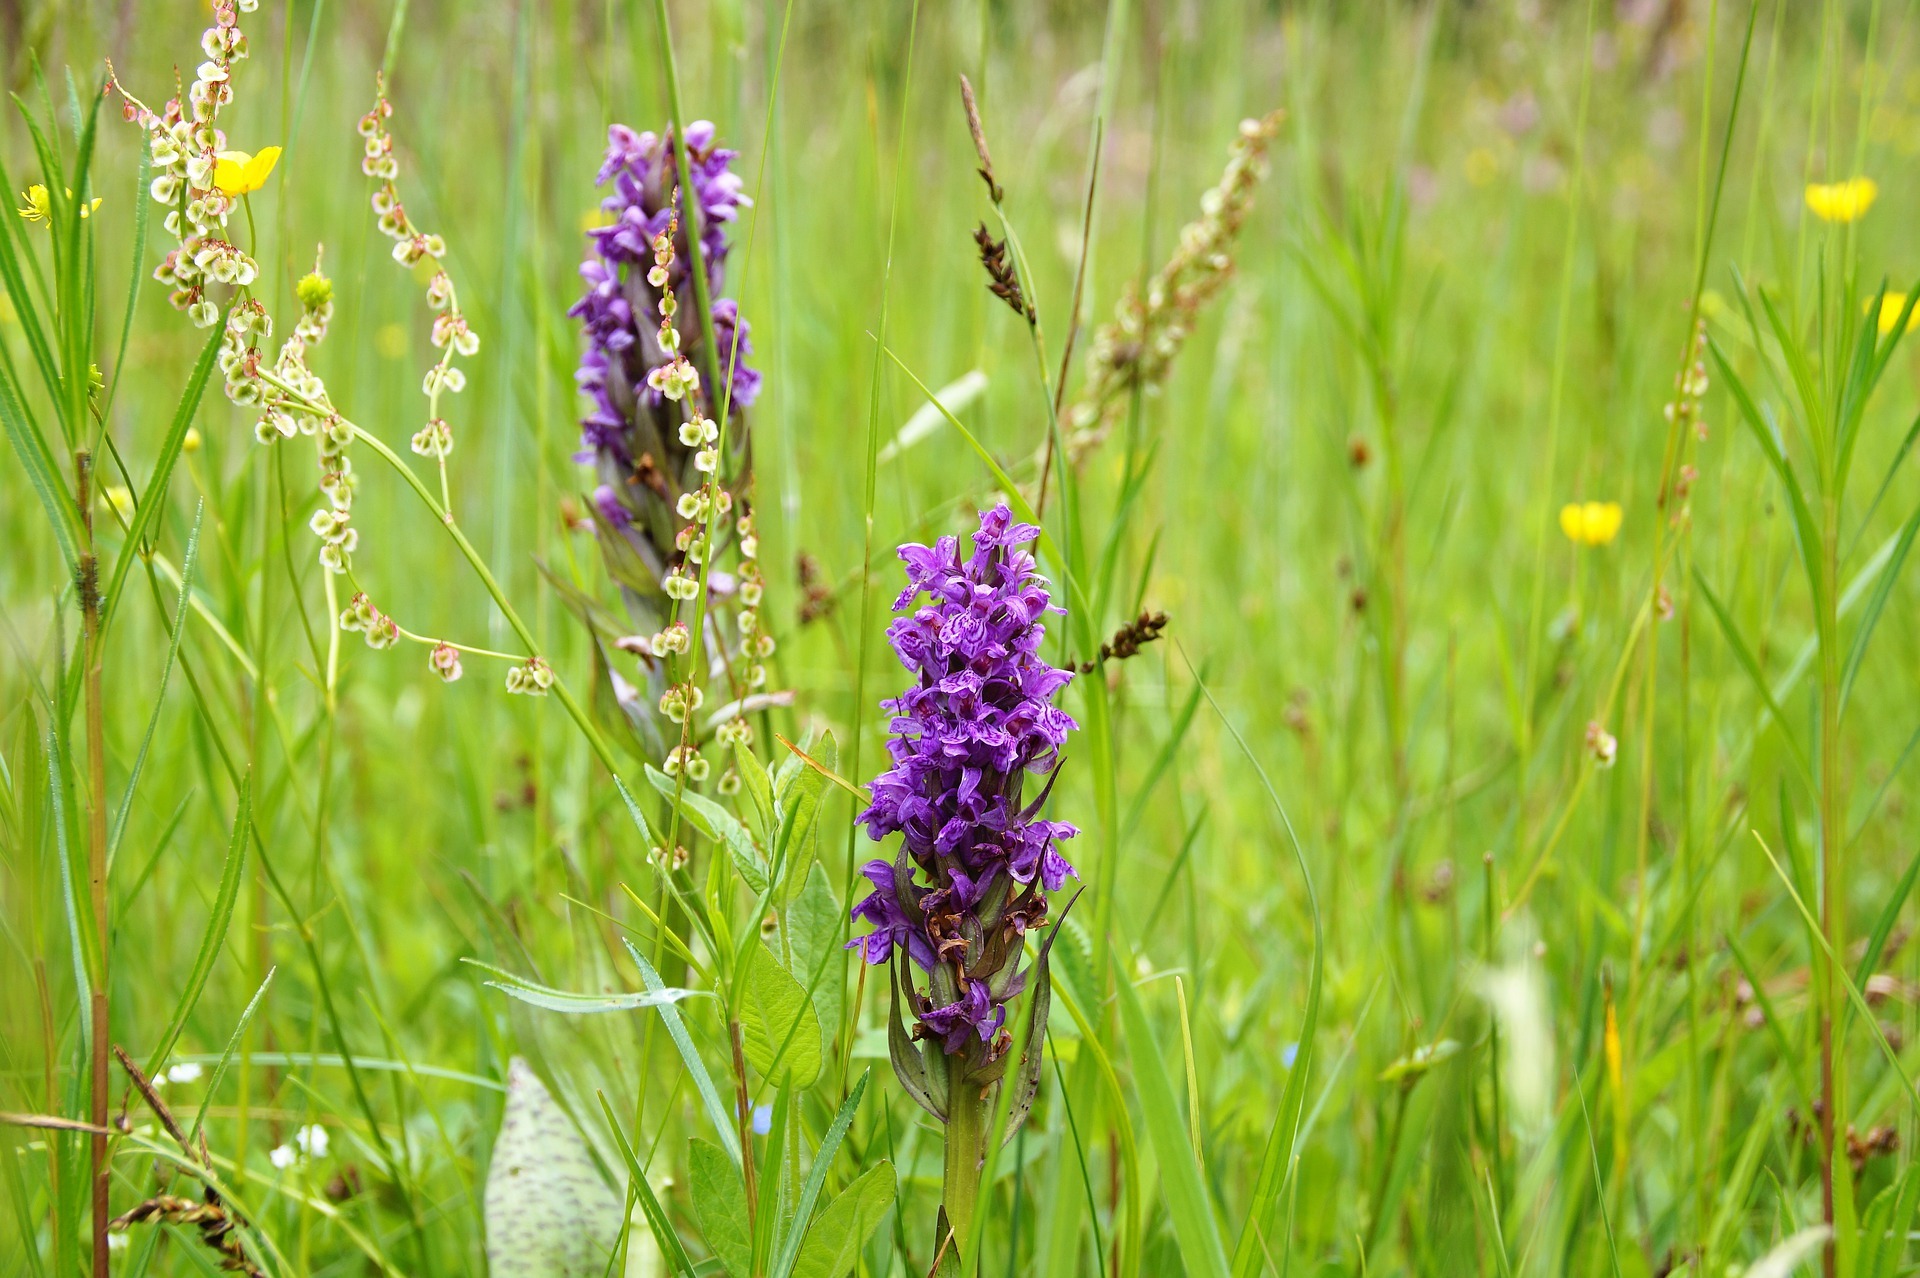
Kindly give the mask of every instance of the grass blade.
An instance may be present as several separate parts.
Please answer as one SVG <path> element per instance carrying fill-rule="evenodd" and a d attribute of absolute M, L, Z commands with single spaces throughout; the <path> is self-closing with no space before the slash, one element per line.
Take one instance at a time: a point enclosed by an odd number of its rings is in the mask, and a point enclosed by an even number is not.
<path fill-rule="evenodd" d="M 799 1254 L 814 1206 L 834 1158 L 852 1122 L 871 1076 L 871 1068 L 863 1072 L 836 1114 L 814 1157 L 808 1176 L 795 1207 L 790 1227 L 778 1247 L 770 1273 L 772 1278 L 789 1278 Z"/>
<path fill-rule="evenodd" d="M 244 867 L 252 813 L 251 778 L 249 774 L 242 778 L 231 836 L 215 901 L 194 962 L 166 1030 L 148 1059 L 146 1071 L 150 1078 L 164 1065 L 202 992 L 221 951 L 237 901 Z"/>
<path fill-rule="evenodd" d="M 183 556 L 180 596 L 170 634 L 169 646 L 154 698 L 154 706 L 140 747 L 130 771 L 121 803 L 115 816 L 109 840 L 107 857 L 110 868 L 124 832 L 133 799 L 158 726 L 170 678 L 179 650 L 191 596 L 193 573 L 205 502 L 196 502 L 196 513 Z"/>
<path fill-rule="evenodd" d="M 1752 652 L 1740 635 L 1733 621 L 1711 589 L 1697 566 L 1694 570 L 1694 579 L 1716 620 L 1726 641 L 1780 729 L 1801 779 L 1813 789 L 1811 768 L 1791 730 L 1790 722 L 1781 710 Z"/>
<path fill-rule="evenodd" d="M 604 1093 L 596 1091 L 608 1129 L 613 1136 L 628 1171 L 634 1194 L 639 1200 L 663 1257 L 674 1272 L 689 1278 L 695 1278 L 697 1271 L 653 1190 Z"/>
<path fill-rule="evenodd" d="M 1124 972 L 1116 970 L 1115 987 L 1146 1128 L 1161 1170 L 1161 1184 L 1187 1273 L 1197 1278 L 1225 1278 L 1230 1272 L 1202 1169 L 1184 1123 L 1159 1046 L 1153 1036 L 1135 988 Z"/>
<path fill-rule="evenodd" d="M 102 625 L 108 625 L 131 567 L 158 511 L 164 507 L 167 485 L 184 445 L 186 435 L 199 406 L 216 359 L 225 327 L 225 313 L 210 332 L 181 396 L 171 424 L 143 494 L 139 495 L 136 510 L 103 598 Z"/>

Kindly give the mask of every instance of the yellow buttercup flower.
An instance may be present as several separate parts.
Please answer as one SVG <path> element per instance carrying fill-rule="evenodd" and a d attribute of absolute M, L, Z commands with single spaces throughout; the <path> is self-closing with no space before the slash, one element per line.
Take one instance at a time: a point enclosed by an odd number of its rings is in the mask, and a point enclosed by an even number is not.
<path fill-rule="evenodd" d="M 1907 304 L 1907 295 L 1903 293 L 1889 292 L 1883 296 L 1877 319 L 1879 333 L 1883 336 L 1891 334 L 1899 323 L 1901 315 Z M 1908 318 L 1906 331 L 1911 332 L 1920 328 L 1920 304 L 1916 304 L 1915 312 Z"/>
<path fill-rule="evenodd" d="M 45 185 L 35 183 L 20 194 L 24 204 L 16 210 L 19 216 L 31 223 L 37 222 L 50 225 L 52 216 L 51 204 L 48 190 Z M 96 197 L 90 202 L 80 206 L 80 216 L 85 219 L 102 204 L 102 198 Z M 70 198 L 72 194 L 70 189 L 66 193 Z"/>
<path fill-rule="evenodd" d="M 1859 177 L 1836 183 L 1808 185 L 1805 192 L 1806 205 L 1821 220 L 1831 223 L 1852 223 L 1865 215 L 1875 201 L 1878 191 L 1877 185 L 1871 178 Z"/>
<path fill-rule="evenodd" d="M 231 150 L 219 152 L 216 157 L 214 183 L 219 192 L 231 196 L 240 196 L 259 190 L 265 183 L 272 172 L 282 151 L 282 147 L 270 146 L 255 154 Z"/>
<path fill-rule="evenodd" d="M 1560 513 L 1560 524 L 1565 535 L 1577 545 L 1599 546 L 1611 543 L 1617 535 L 1623 520 L 1623 511 L 1618 503 L 1589 501 L 1584 503 L 1571 503 L 1563 507 Z"/>

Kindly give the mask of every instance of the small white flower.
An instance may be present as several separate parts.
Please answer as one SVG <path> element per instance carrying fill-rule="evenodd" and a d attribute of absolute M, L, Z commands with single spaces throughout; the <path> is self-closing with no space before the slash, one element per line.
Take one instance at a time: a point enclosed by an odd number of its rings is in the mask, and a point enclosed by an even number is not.
<path fill-rule="evenodd" d="M 315 1158 L 324 1158 L 328 1153 L 330 1138 L 325 1128 L 319 1125 L 309 1125 L 300 1127 L 295 1134 L 295 1141 L 303 1153 Z"/>
<path fill-rule="evenodd" d="M 269 1154 L 270 1163 L 276 1168 L 283 1170 L 293 1165 L 299 1156 L 290 1145 L 283 1144 L 273 1148 Z"/>
<path fill-rule="evenodd" d="M 203 1066 L 196 1062 L 183 1062 L 172 1066 L 166 1072 L 167 1081 L 177 1084 L 187 1084 L 198 1080 L 203 1074 Z"/>

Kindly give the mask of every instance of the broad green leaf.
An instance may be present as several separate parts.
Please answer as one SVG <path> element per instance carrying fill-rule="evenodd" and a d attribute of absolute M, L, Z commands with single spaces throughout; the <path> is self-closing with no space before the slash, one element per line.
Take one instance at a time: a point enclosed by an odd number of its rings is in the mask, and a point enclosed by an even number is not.
<path fill-rule="evenodd" d="M 749 796 L 761 830 L 770 845 L 776 824 L 775 809 L 771 779 L 764 766 L 749 745 L 737 741 L 733 748 L 736 769 L 743 782 L 743 792 Z"/>
<path fill-rule="evenodd" d="M 1141 1110 L 1161 1173 L 1160 1184 L 1187 1271 L 1196 1278 L 1227 1278 L 1228 1264 L 1204 1178 L 1161 1053 L 1134 987 L 1124 973 L 1116 970 L 1115 987 Z"/>
<path fill-rule="evenodd" d="M 803 987 L 782 965 L 765 943 L 754 946 L 745 972 L 740 976 L 744 983 L 739 1009 L 746 1059 L 764 1078 L 800 1089 L 809 1086 L 819 1075 L 822 1059 L 819 1021 Z"/>
<path fill-rule="evenodd" d="M 732 1278 L 751 1278 L 752 1244 L 744 1185 L 739 1168 L 724 1150 L 704 1140 L 690 1140 L 689 1179 L 693 1212 L 709 1249 Z"/>
<path fill-rule="evenodd" d="M 896 1177 L 892 1165 L 884 1160 L 859 1177 L 829 1205 L 809 1229 L 791 1273 L 792 1278 L 843 1278 L 854 1266 L 866 1241 L 891 1209 L 896 1193 Z"/>
<path fill-rule="evenodd" d="M 824 1051 L 829 1051 L 842 1015 L 843 982 L 840 970 L 847 957 L 841 946 L 843 916 L 841 906 L 823 869 L 816 863 L 785 913 L 793 974 L 808 990 L 822 1029 Z"/>
<path fill-rule="evenodd" d="M 775 789 L 780 820 L 773 861 L 781 876 L 782 896 L 789 896 L 804 879 L 817 856 L 819 819 L 827 780 L 817 768 L 805 766 L 790 751 L 787 756 L 800 766 L 783 777 L 784 784 Z M 808 749 L 808 755 L 829 770 L 837 768 L 837 744 L 829 731 Z"/>
<path fill-rule="evenodd" d="M 620 1203 L 592 1161 L 581 1135 L 527 1063 L 517 1056 L 509 1063 L 507 1099 L 500 1130 L 493 1149 L 483 1198 L 488 1269 L 493 1278 L 601 1278 L 620 1226 Z"/>
<path fill-rule="evenodd" d="M 765 859 L 744 825 L 724 808 L 694 791 L 678 787 L 674 779 L 648 765 L 646 771 L 649 782 L 672 804 L 677 804 L 682 817 L 701 834 L 710 840 L 724 843 L 744 881 L 754 893 L 764 893 L 770 881 Z"/>

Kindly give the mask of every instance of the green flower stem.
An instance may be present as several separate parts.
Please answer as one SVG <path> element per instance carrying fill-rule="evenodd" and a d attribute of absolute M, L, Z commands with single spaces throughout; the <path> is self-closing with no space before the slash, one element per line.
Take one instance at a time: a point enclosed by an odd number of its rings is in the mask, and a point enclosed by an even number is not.
<path fill-rule="evenodd" d="M 491 571 L 451 514 L 412 469 L 385 443 L 358 426 L 348 423 L 356 440 L 364 442 L 392 466 L 439 519 L 524 646 L 529 656 L 538 656 L 540 649 L 531 632 L 514 609 Z M 556 670 L 554 674 L 553 691 L 581 731 L 603 765 L 617 776 L 618 764 L 609 747 Z"/>
<path fill-rule="evenodd" d="M 540 656 L 540 647 L 484 561 L 451 514 L 406 462 L 379 438 L 342 417 L 329 406 L 312 401 L 270 372 L 262 370 L 258 377 L 283 395 L 281 407 L 293 409 L 325 421 L 338 419 L 348 426 L 356 440 L 365 443 L 394 469 L 441 522 L 531 657 Z M 552 689 L 587 740 L 599 761 L 614 775 L 620 772 L 613 752 L 556 670 Z"/>
<path fill-rule="evenodd" d="M 976 1089 L 951 1080 L 946 1125 L 942 1202 L 952 1239 L 949 1253 L 962 1262 L 962 1272 L 966 1272 L 962 1247 L 971 1245 L 980 1183 L 985 1129 L 986 1104 Z M 936 1245 L 947 1242 L 943 1236 Z"/>

